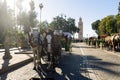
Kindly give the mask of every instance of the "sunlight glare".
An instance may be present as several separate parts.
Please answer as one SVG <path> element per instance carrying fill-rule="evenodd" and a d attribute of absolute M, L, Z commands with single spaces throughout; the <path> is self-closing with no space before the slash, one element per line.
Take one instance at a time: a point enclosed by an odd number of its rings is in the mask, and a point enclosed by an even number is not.
<path fill-rule="evenodd" d="M 6 0 L 8 8 L 9 8 L 15 11 L 15 15 L 17 15 L 19 13 L 19 9 L 17 7 L 17 1 L 19 0 Z M 22 10 L 24 11 L 28 11 L 30 9 L 29 4 L 29 2 L 32 0 L 23 0 L 22 5 Z M 3 2 L 4 0 L 1 1 Z"/>
<path fill-rule="evenodd" d="M 16 5 L 18 0 L 6 0 L 7 2 L 8 7 L 9 7 L 14 10 L 14 5 L 17 10 L 17 6 Z M 23 10 L 27 10 L 28 12 L 29 8 L 29 4 L 30 0 L 23 0 L 22 4 L 22 8 Z M 3 1 L 4 1 L 5 0 L 3 0 Z"/>

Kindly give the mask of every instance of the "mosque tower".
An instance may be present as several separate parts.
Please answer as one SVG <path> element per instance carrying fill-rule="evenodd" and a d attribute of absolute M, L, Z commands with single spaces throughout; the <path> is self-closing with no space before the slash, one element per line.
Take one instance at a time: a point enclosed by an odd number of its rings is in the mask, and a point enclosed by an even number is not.
<path fill-rule="evenodd" d="M 79 32 L 78 37 L 80 41 L 83 40 L 83 25 L 82 18 L 80 16 L 78 24 Z"/>

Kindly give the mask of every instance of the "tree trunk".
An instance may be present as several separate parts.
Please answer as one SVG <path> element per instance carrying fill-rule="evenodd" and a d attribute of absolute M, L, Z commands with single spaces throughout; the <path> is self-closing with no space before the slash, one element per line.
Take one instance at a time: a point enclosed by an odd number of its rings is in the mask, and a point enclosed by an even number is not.
<path fill-rule="evenodd" d="M 12 57 L 10 54 L 9 47 L 8 42 L 9 44 L 8 36 L 5 36 L 4 46 L 5 52 L 5 56 L 4 54 L 3 59 L 11 59 Z"/>

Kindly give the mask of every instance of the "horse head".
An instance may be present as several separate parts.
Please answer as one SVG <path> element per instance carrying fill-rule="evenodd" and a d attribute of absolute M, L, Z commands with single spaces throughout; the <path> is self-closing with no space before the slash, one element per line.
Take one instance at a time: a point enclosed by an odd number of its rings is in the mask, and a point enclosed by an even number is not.
<path fill-rule="evenodd" d="M 32 28 L 30 33 L 28 33 L 29 38 L 29 42 L 32 48 L 38 47 L 38 46 L 42 45 L 43 37 L 39 32 L 37 28 Z"/>
<path fill-rule="evenodd" d="M 47 43 L 47 51 L 50 52 L 51 52 L 51 46 L 53 35 L 53 31 L 49 29 L 47 32 L 45 39 L 46 39 Z"/>

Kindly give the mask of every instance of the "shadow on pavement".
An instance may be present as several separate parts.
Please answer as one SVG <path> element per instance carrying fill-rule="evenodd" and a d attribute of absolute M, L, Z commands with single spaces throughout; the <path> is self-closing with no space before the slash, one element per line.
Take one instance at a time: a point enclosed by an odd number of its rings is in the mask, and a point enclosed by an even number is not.
<path fill-rule="evenodd" d="M 88 77 L 81 75 L 84 74 L 85 74 L 86 70 L 83 70 L 83 64 L 82 66 L 83 62 L 83 59 L 81 55 L 76 55 L 70 54 L 72 55 L 68 54 L 64 53 L 67 55 L 63 55 L 61 59 L 59 64 L 54 68 L 55 69 L 50 72 L 45 73 L 48 75 L 43 79 L 35 78 L 29 79 L 32 80 L 93 80 L 89 78 L 86 78 Z"/>
<path fill-rule="evenodd" d="M 47 73 L 50 77 L 50 79 L 47 75 L 46 78 L 47 79 L 41 79 L 44 80 L 93 80 L 88 78 L 87 77 L 82 75 L 81 73 L 85 73 L 85 72 L 82 68 L 84 67 L 82 65 L 83 61 L 82 57 L 79 55 L 74 55 L 66 54 L 68 55 L 63 55 L 61 59 L 59 64 L 58 64 L 56 68 L 58 68 L 51 73 L 52 74 L 48 73 Z"/>
<path fill-rule="evenodd" d="M 2 65 L 2 69 L 8 67 L 10 59 L 4 59 L 4 63 Z M 6 73 L 4 77 L 1 77 L 1 80 L 6 80 L 7 78 L 8 73 Z"/>
<path fill-rule="evenodd" d="M 71 55 L 66 53 L 63 53 L 66 55 L 63 55 L 61 59 L 59 64 L 58 64 L 56 68 L 58 68 L 58 69 L 51 73 L 50 76 L 52 78 L 47 78 L 48 76 L 47 77 L 46 75 L 46 79 L 41 79 L 44 80 L 93 80 L 91 79 L 87 76 L 82 75 L 87 73 L 93 73 L 85 69 L 88 68 L 92 68 L 93 70 L 97 70 L 106 72 L 111 74 L 118 75 L 119 77 L 119 73 L 115 71 L 112 70 L 112 69 L 105 67 L 107 66 L 111 66 L 109 67 L 114 66 L 120 66 L 120 64 L 118 64 L 110 62 L 106 62 L 101 59 L 102 58 L 96 58 L 98 57 L 88 55 L 86 56 L 81 55 L 78 53 L 72 53 Z M 72 46 L 75 48 L 90 48 L 92 47 L 82 46 Z M 87 57 L 87 60 L 89 64 L 89 66 L 85 65 L 84 64 L 85 61 L 83 57 Z M 97 75 L 96 72 L 95 75 Z"/>
<path fill-rule="evenodd" d="M 102 59 L 99 59 L 92 56 L 87 56 L 89 63 L 89 64 L 92 68 L 93 69 L 94 69 L 107 72 L 108 73 L 116 75 L 119 75 L 119 72 L 114 71 L 108 67 L 114 66 L 118 66 L 119 68 L 120 64 L 118 64 L 110 62 L 102 61 Z"/>
<path fill-rule="evenodd" d="M 9 64 L 10 60 L 11 59 L 4 59 L 4 63 L 2 65 L 2 69 L 0 70 L 0 74 L 1 80 L 6 80 L 7 79 L 7 75 L 11 72 L 20 68 L 33 61 L 32 55 L 31 57 L 28 53 L 27 55 L 31 58 L 29 58 L 23 61 L 19 62 L 15 64 L 9 65 L 10 63 Z M 2 76 L 3 75 L 5 76 Z"/>
<path fill-rule="evenodd" d="M 93 68 L 91 69 L 101 71 L 107 73 L 112 75 L 110 76 L 115 75 L 117 77 L 119 77 L 120 75 L 119 71 L 117 69 L 119 68 L 120 66 L 120 64 L 108 61 L 105 61 L 101 58 L 96 57 L 91 55 L 87 55 L 87 54 L 84 56 L 82 57 L 87 57 L 87 60 L 89 64 L 89 67 L 87 68 Z M 88 49 L 92 48 L 90 49 L 97 50 L 95 48 L 90 46 L 84 45 L 75 45 L 72 47 L 77 48 L 83 48 L 85 49 L 90 48 Z M 116 69 L 112 68 L 113 67 L 118 68 Z M 114 59 L 116 57 L 113 57 L 113 61 Z M 76 56 L 79 57 L 79 56 L 80 55 Z M 93 48 L 94 48 L 95 49 L 93 49 Z M 97 54 L 97 53 L 96 52 L 96 54 Z M 103 54 L 104 54 L 104 53 L 103 52 Z M 108 53 L 108 55 L 109 55 L 109 54 Z M 103 58 L 104 58 L 104 57 L 103 56 Z M 73 64 L 74 66 L 74 63 Z M 90 72 L 89 71 L 89 73 L 90 73 Z M 109 77 L 109 76 L 108 75 L 108 77 Z"/>

